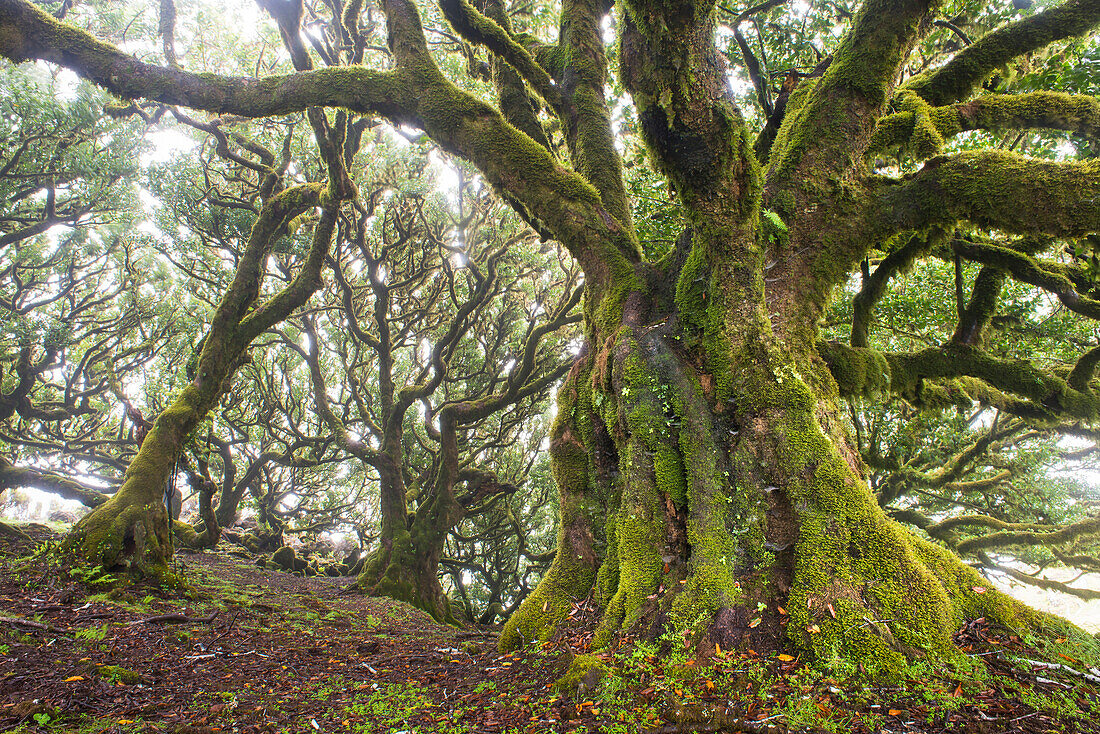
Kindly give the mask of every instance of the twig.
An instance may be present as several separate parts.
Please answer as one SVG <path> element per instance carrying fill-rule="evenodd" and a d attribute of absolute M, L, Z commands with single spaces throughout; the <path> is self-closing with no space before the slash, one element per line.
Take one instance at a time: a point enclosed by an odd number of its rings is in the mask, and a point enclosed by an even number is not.
<path fill-rule="evenodd" d="M 48 624 L 18 618 L 6 617 L 0 616 L 0 622 L 18 626 L 41 630 L 57 634 L 66 634 L 65 631 Z"/>
<path fill-rule="evenodd" d="M 200 618 L 192 618 L 185 615 L 176 613 L 160 615 L 132 622 L 129 625 L 161 623 L 181 623 L 210 624 L 217 615 L 217 611 L 206 617 Z"/>
<path fill-rule="evenodd" d="M 1024 658 L 1019 658 L 1018 662 L 1024 662 L 1035 667 L 1053 670 L 1060 670 L 1085 679 L 1090 682 L 1100 684 L 1100 676 L 1094 675 L 1077 670 L 1069 666 L 1057 663 L 1050 663 L 1041 661 L 1037 661 Z"/>

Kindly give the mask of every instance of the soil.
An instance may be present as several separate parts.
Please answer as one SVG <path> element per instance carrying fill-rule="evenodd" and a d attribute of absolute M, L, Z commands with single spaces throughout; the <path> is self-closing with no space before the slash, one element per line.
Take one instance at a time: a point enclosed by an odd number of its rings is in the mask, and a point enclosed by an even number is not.
<path fill-rule="evenodd" d="M 31 526 L 32 541 L 0 538 L 0 732 L 165 732 L 169 734 L 292 732 L 446 733 L 754 731 L 919 732 L 1100 732 L 1100 688 L 1068 657 L 1064 669 L 1031 667 L 1018 661 L 1037 654 L 1011 635 L 976 622 L 959 632 L 958 642 L 991 673 L 977 683 L 935 677 L 903 686 L 869 689 L 816 678 L 798 659 L 722 650 L 705 665 L 690 659 L 671 665 L 667 645 L 660 654 L 625 639 L 602 659 L 622 672 L 612 683 L 558 696 L 553 685 L 574 655 L 588 653 L 593 614 L 583 603 L 574 608 L 574 623 L 551 643 L 506 656 L 496 651 L 496 628 L 443 626 L 405 604 L 347 593 L 351 579 L 307 578 L 257 568 L 248 554 L 228 544 L 202 554 L 177 554 L 176 566 L 186 586 L 169 590 L 144 581 L 125 585 L 58 568 L 40 548 L 58 537 L 43 526 Z"/>

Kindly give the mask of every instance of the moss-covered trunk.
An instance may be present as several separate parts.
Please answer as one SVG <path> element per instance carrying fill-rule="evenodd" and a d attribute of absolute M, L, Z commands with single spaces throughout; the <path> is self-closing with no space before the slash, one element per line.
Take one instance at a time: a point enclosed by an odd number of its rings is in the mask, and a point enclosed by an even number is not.
<path fill-rule="evenodd" d="M 414 523 L 411 529 L 397 532 L 388 545 L 379 545 L 368 558 L 358 578 L 357 585 L 372 596 L 382 596 L 406 602 L 426 612 L 439 622 L 456 624 L 450 602 L 439 581 L 439 562 L 443 548 L 443 542 L 438 533 Z"/>
<path fill-rule="evenodd" d="M 726 334 L 742 340 L 730 353 L 746 355 L 746 362 L 714 371 L 714 350 L 703 333 L 689 326 L 691 299 L 677 298 L 678 305 L 663 309 L 654 293 L 651 312 L 625 313 L 623 326 L 580 356 L 559 395 L 559 413 L 552 437 L 552 461 L 561 496 L 561 529 L 556 560 L 541 584 L 507 624 L 500 644 L 507 649 L 550 635 L 575 600 L 592 598 L 604 612 L 596 643 L 605 645 L 619 632 L 655 637 L 668 630 L 692 630 L 701 652 L 721 648 L 806 651 L 822 662 L 837 661 L 873 676 L 889 676 L 912 656 L 953 657 L 951 636 L 964 617 L 984 616 L 1015 625 L 1032 623 L 1034 614 L 997 592 L 954 556 L 918 539 L 882 513 L 863 479 L 863 468 L 839 412 L 833 380 L 811 344 L 800 343 L 796 334 L 757 337 L 751 328 Z"/>
<path fill-rule="evenodd" d="M 89 562 L 109 568 L 121 565 L 151 569 L 162 567 L 172 555 L 170 520 L 163 498 L 166 484 L 187 436 L 205 415 L 220 394 L 220 388 L 212 395 L 193 384 L 185 389 L 169 408 L 159 414 L 126 472 L 122 486 L 110 499 L 80 520 L 65 539 L 63 546 L 66 551 Z"/>
<path fill-rule="evenodd" d="M 305 184 L 285 189 L 267 199 L 254 223 L 234 278 L 216 309 L 210 331 L 203 340 L 193 379 L 166 409 L 158 415 L 125 474 L 122 486 L 110 499 L 81 520 L 66 537 L 63 547 L 68 555 L 108 568 L 124 565 L 152 570 L 162 569 L 172 553 L 170 519 L 163 502 L 164 487 L 179 454 L 192 431 L 221 398 L 226 383 L 253 339 L 307 301 L 320 285 L 320 270 L 332 238 L 340 199 L 350 194 L 337 186 L 344 178 L 335 178 L 327 191 L 319 184 Z M 267 258 L 275 241 L 286 232 L 287 224 L 305 210 L 318 206 L 326 207 L 314 229 L 311 246 L 298 274 L 286 287 L 257 307 L 256 303 L 265 274 Z"/>

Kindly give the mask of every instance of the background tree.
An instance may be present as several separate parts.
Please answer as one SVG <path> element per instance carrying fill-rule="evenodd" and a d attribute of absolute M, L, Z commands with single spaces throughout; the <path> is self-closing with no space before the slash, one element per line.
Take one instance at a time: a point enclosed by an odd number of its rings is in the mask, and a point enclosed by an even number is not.
<path fill-rule="evenodd" d="M 309 367 L 315 409 L 336 442 L 377 476 L 381 534 L 359 577 L 359 585 L 371 593 L 406 600 L 442 621 L 454 618 L 439 581 L 439 564 L 449 532 L 461 520 L 488 512 L 521 485 L 527 466 L 504 458 L 521 441 L 539 443 L 543 434 L 534 426 L 548 391 L 568 369 L 567 347 L 581 290 L 572 286 L 576 273 L 526 227 L 517 228 L 489 190 L 461 178 L 454 193 L 426 193 L 439 185 L 415 158 L 409 171 L 390 180 L 398 194 L 379 189 L 332 256 L 333 285 L 326 304 L 294 321 L 300 330 L 285 333 L 285 347 L 299 352 Z"/>
<path fill-rule="evenodd" d="M 1035 91 L 1006 96 L 981 87 L 1000 68 L 1060 40 L 1085 35 L 1100 21 L 1096 0 L 1072 0 L 990 30 L 955 52 L 925 54 L 945 6 L 933 1 L 869 0 L 823 35 L 808 34 L 826 54 L 814 68 L 788 76 L 787 97 L 750 128 L 729 87 L 726 58 L 717 48 L 743 16 L 723 17 L 711 2 L 653 3 L 629 1 L 618 6 L 618 76 L 631 101 L 648 158 L 674 192 L 686 227 L 662 256 L 641 241 L 628 195 L 608 97 L 610 67 L 603 18 L 613 7 L 564 2 L 556 40 L 540 22 L 523 34 L 498 7 L 446 1 L 439 7 L 456 33 L 489 54 L 495 106 L 454 83 L 454 68 L 429 45 L 418 8 L 407 0 L 384 0 L 387 47 L 363 56 L 375 11 L 353 2 L 331 17 L 339 44 L 302 33 L 303 3 L 287 3 L 276 15 L 298 71 L 255 78 L 196 74 L 139 61 L 17 0 L 0 0 L 0 52 L 17 62 L 33 58 L 59 62 L 117 94 L 259 118 L 327 105 L 422 129 L 444 149 L 469 160 L 535 230 L 562 243 L 585 273 L 585 347 L 561 389 L 551 448 L 562 524 L 555 563 L 507 625 L 500 644 L 507 648 L 547 634 L 567 616 L 573 599 L 591 596 L 602 611 L 598 644 L 624 629 L 651 636 L 667 628 L 690 629 L 700 647 L 797 648 L 838 669 L 889 678 L 914 654 L 945 662 L 959 659 L 950 635 L 964 619 L 978 617 L 1037 632 L 1056 623 L 985 587 L 980 576 L 947 550 L 912 534 L 885 514 L 872 494 L 840 397 L 888 393 L 928 409 L 959 402 L 987 404 L 1034 423 L 1095 422 L 1100 411 L 1093 375 L 1100 349 L 1093 346 L 1064 370 L 1023 353 L 1006 358 L 989 349 L 986 338 L 1005 283 L 1013 280 L 1051 292 L 1080 319 L 1095 318 L 1095 303 L 1080 264 L 1058 262 L 1068 245 L 1100 230 L 1097 162 L 1031 159 L 993 146 L 954 150 L 947 143 L 968 130 L 1044 128 L 1094 136 L 1095 98 Z M 848 344 L 821 338 L 828 303 L 875 252 L 884 258 L 868 279 L 885 284 L 900 267 L 943 250 L 981 266 L 949 340 L 912 351 L 878 350 L 855 323 Z M 320 59 L 336 48 L 375 65 L 311 70 L 304 36 Z M 897 149 L 918 166 L 875 166 L 876 155 Z M 880 300 L 873 286 L 853 320 Z M 538 111 L 557 119 L 548 137 Z M 758 73 L 740 46 L 749 77 Z"/>
<path fill-rule="evenodd" d="M 117 399 L 121 384 L 136 378 L 171 340 L 172 313 L 152 300 L 154 279 L 163 274 L 145 253 L 140 236 L 127 231 L 134 221 L 135 198 L 130 185 L 144 147 L 139 129 L 102 115 L 105 96 L 84 82 L 68 85 L 43 69 L 5 68 L 0 84 L 3 89 L 0 174 L 0 327 L 0 442 L 7 454 L 0 457 L 0 490 L 28 485 L 92 507 L 104 502 L 134 450 L 132 433 Z"/>

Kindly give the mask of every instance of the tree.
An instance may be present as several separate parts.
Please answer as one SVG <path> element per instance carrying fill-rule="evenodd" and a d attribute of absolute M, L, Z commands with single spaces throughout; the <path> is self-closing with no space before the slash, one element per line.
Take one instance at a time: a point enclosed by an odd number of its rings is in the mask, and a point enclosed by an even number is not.
<path fill-rule="evenodd" d="M 519 489 L 524 471 L 508 467 L 507 454 L 531 432 L 538 443 L 544 432 L 532 431 L 548 392 L 569 368 L 567 345 L 582 291 L 574 286 L 576 275 L 526 226 L 519 231 L 491 191 L 459 181 L 454 213 L 443 195 L 429 196 L 430 175 L 415 164 L 406 176 L 394 175 L 388 183 L 412 192 L 394 194 L 383 202 L 384 189 L 376 190 L 332 258 L 334 288 L 324 306 L 293 321 L 301 330 L 284 338 L 286 347 L 298 352 L 309 368 L 316 412 L 341 448 L 377 475 L 380 517 L 379 542 L 367 558 L 357 584 L 370 593 L 405 600 L 441 621 L 455 618 L 439 581 L 439 565 L 449 534 L 460 521 L 487 512 Z"/>
<path fill-rule="evenodd" d="M 151 361 L 169 339 L 170 316 L 149 298 L 157 268 L 143 255 L 140 238 L 127 231 L 134 198 L 127 186 L 143 143 L 135 128 L 101 115 L 106 96 L 85 82 L 74 86 L 68 99 L 58 99 L 58 81 L 42 69 L 8 68 L 0 79 L 3 89 L 0 170 L 0 261 L 0 365 L 0 440 L 10 454 L 0 458 L 0 490 L 29 485 L 94 507 L 104 502 L 132 451 L 132 442 L 117 415 L 111 416 L 120 382 L 132 378 Z"/>
<path fill-rule="evenodd" d="M 870 676 L 895 676 L 908 656 L 955 660 L 951 634 L 965 618 L 978 617 L 1036 631 L 1053 622 L 985 586 L 980 576 L 943 547 L 921 540 L 885 515 L 870 490 L 839 397 L 891 392 L 917 405 L 985 401 L 1028 420 L 1095 422 L 1100 406 L 1093 376 L 1100 350 L 1092 346 L 1067 371 L 987 351 L 982 338 L 995 312 L 1001 286 L 1011 278 L 1049 291 L 1082 319 L 1100 314 L 1080 264 L 1055 261 L 1068 243 L 1100 230 L 1100 163 L 1033 159 L 990 147 L 940 154 L 947 142 L 966 130 L 1049 128 L 1094 136 L 1097 102 L 1092 97 L 1039 92 L 1002 96 L 981 86 L 1003 66 L 1059 40 L 1087 34 L 1100 20 L 1097 0 L 1073 0 L 994 28 L 944 60 L 918 44 L 931 35 L 943 6 L 921 0 L 867 0 L 837 34 L 813 36 L 832 45 L 814 70 L 795 69 L 755 136 L 729 89 L 727 56 L 717 49 L 720 8 L 706 1 L 659 3 L 632 0 L 616 6 L 618 78 L 629 95 L 651 163 L 672 188 L 688 225 L 662 257 L 647 257 L 623 174 L 607 93 L 610 72 L 604 20 L 612 5 L 563 1 L 557 38 L 517 32 L 501 4 L 443 0 L 439 8 L 457 34 L 490 54 L 495 106 L 456 85 L 433 54 L 411 0 L 383 0 L 388 47 L 365 56 L 368 14 L 358 1 L 339 7 L 326 37 L 301 32 L 302 2 L 283 3 L 282 37 L 311 39 L 319 56 L 345 48 L 378 65 L 311 69 L 256 78 L 196 74 L 140 61 L 20 0 L 1 0 L 0 53 L 13 60 L 42 59 L 60 64 L 120 95 L 256 118 L 323 106 L 384 117 L 395 125 L 421 129 L 445 149 L 469 161 L 537 231 L 562 243 L 584 271 L 586 345 L 560 391 L 551 449 L 562 509 L 558 553 L 546 577 L 507 624 L 500 644 L 509 648 L 546 635 L 567 616 L 572 599 L 592 596 L 603 612 L 598 643 L 624 629 L 652 635 L 668 627 L 692 630 L 700 648 L 748 646 L 760 652 L 787 646 Z M 825 307 L 872 252 L 884 255 L 881 281 L 888 282 L 892 267 L 943 249 L 984 267 L 950 340 L 911 352 L 876 351 L 855 325 L 849 345 L 820 339 Z M 867 157 L 900 146 L 920 167 L 873 169 Z M 545 134 L 539 109 L 553 116 L 564 150 Z M 873 308 L 878 286 L 863 300 Z"/>
<path fill-rule="evenodd" d="M 868 481 L 880 506 L 893 518 L 916 527 L 979 567 L 986 574 L 1090 599 L 1100 597 L 1094 589 L 1049 578 L 1041 571 L 1052 565 L 1066 565 L 1084 572 L 1096 569 L 1096 493 L 1085 478 L 1096 466 L 1096 431 L 1076 422 L 1034 424 L 994 405 L 973 406 L 967 400 L 941 411 L 924 410 L 880 395 L 872 399 L 851 398 L 847 401 L 860 454 L 868 467 Z M 877 305 L 873 341 L 875 349 L 891 351 L 914 349 L 950 339 L 981 269 L 955 261 L 944 252 L 901 276 Z M 1032 358 L 1067 369 L 1090 344 L 1089 322 L 1077 319 L 1071 311 L 1048 308 L 1043 292 L 1025 284 L 1010 283 L 1001 291 L 996 315 L 985 330 L 985 349 L 1006 358 L 1026 350 Z M 852 298 L 835 303 L 827 320 L 850 339 Z M 1025 572 L 1021 563 L 1036 567 L 1035 572 Z M 943 299 L 954 290 L 957 299 Z M 851 293 L 858 300 L 859 288 Z"/>

